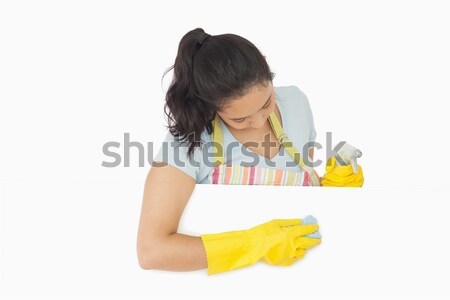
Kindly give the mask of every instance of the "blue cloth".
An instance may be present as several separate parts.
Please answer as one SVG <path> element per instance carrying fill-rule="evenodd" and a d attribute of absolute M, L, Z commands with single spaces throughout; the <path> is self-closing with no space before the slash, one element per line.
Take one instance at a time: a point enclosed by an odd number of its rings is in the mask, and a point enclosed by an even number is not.
<path fill-rule="evenodd" d="M 310 215 L 309 215 L 302 219 L 302 225 L 311 224 L 317 224 L 317 219 L 314 217 Z M 321 235 L 319 231 L 317 231 L 310 234 L 306 235 L 306 237 L 315 238 L 321 238 Z"/>

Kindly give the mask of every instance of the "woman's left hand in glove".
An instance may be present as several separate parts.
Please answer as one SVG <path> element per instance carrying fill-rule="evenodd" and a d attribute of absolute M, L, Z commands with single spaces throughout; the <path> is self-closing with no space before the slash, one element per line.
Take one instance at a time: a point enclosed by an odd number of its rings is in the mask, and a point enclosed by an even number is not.
<path fill-rule="evenodd" d="M 343 187 L 361 187 L 364 182 L 362 167 L 358 164 L 358 172 L 359 173 L 355 174 L 351 165 L 344 166 L 336 165 L 336 157 L 331 157 L 328 161 L 326 167 L 326 172 L 323 177 L 321 181 L 322 186 Z"/>

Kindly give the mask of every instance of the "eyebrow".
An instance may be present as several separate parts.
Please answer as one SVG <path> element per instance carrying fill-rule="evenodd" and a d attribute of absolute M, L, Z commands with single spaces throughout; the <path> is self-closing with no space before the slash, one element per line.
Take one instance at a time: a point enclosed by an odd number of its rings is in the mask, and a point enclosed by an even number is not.
<path fill-rule="evenodd" d="M 269 96 L 269 97 L 265 103 L 258 111 L 262 109 L 262 108 L 268 104 L 272 97 L 272 92 Z M 245 119 L 245 118 L 249 117 L 248 115 L 247 117 L 237 118 L 229 118 L 234 121 L 239 120 Z"/>

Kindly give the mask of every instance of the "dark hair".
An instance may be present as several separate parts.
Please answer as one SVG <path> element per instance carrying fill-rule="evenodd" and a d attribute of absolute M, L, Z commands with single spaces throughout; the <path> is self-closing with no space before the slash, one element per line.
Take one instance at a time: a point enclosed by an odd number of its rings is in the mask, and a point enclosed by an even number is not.
<path fill-rule="evenodd" d="M 201 145 L 200 135 L 206 127 L 208 134 L 212 133 L 212 122 L 216 112 L 225 106 L 227 101 L 245 95 L 253 86 L 264 85 L 272 81 L 275 75 L 270 69 L 264 57 L 254 44 L 242 37 L 234 34 L 226 34 L 210 36 L 200 44 L 198 42 L 204 37 L 205 31 L 201 28 L 197 28 L 184 35 L 180 41 L 175 64 L 165 71 L 163 78 L 172 68 L 174 72 L 173 79 L 166 94 L 164 111 L 168 119 L 168 127 L 171 133 L 181 141 L 188 140 L 188 157 L 193 153 L 194 148 Z"/>

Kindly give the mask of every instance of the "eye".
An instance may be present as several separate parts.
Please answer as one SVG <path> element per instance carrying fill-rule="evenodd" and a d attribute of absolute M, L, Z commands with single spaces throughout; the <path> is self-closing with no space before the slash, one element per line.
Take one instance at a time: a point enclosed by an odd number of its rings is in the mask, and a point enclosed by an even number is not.
<path fill-rule="evenodd" d="M 233 121 L 237 123 L 242 123 L 245 119 L 245 118 L 243 119 L 238 119 L 240 120 L 234 119 Z M 268 108 L 270 105 L 272 101 L 272 98 L 264 107 L 263 105 L 263 109 Z"/>
<path fill-rule="evenodd" d="M 271 102 L 271 99 L 270 101 L 262 108 L 266 108 L 270 106 Z"/>

